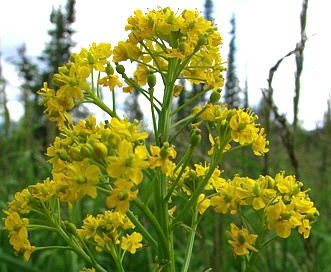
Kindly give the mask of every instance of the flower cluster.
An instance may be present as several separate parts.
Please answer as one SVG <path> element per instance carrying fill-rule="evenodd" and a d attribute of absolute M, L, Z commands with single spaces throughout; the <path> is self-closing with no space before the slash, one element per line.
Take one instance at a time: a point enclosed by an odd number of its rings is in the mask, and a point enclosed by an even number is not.
<path fill-rule="evenodd" d="M 118 62 L 128 60 L 137 61 L 139 64 L 134 74 L 134 81 L 139 85 L 144 86 L 148 81 L 149 75 L 157 72 L 162 73 L 172 69 L 172 74 L 167 76 L 174 76 L 174 79 L 178 77 L 180 73 L 191 82 L 196 84 L 203 83 L 207 83 L 208 89 L 217 89 L 223 86 L 224 82 L 223 76 L 221 72 L 225 69 L 222 65 L 219 47 L 222 43 L 222 40 L 216 26 L 213 26 L 211 22 L 204 19 L 198 11 L 185 10 L 181 14 L 177 14 L 169 8 L 163 8 L 165 9 L 151 10 L 144 14 L 139 10 L 135 11 L 135 15 L 130 17 L 127 24 L 126 29 L 130 31 L 128 40 L 119 43 L 114 49 L 114 56 L 113 61 Z"/>
<path fill-rule="evenodd" d="M 28 233 L 27 228 L 29 224 L 29 220 L 26 218 L 21 218 L 19 214 L 16 212 L 8 212 L 6 211 L 7 216 L 8 217 L 4 219 L 4 227 L 3 229 L 8 231 L 9 233 L 9 241 L 10 243 L 13 247 L 15 251 L 16 252 L 24 255 L 25 260 L 29 260 L 30 256 L 33 251 L 35 251 L 35 247 L 31 245 L 28 239 Z"/>
<path fill-rule="evenodd" d="M 142 247 L 141 240 L 142 242 L 142 236 L 140 233 L 134 232 L 131 234 L 126 234 L 126 236 L 123 236 L 124 231 L 135 228 L 133 224 L 123 213 L 109 211 L 105 211 L 104 214 L 100 214 L 95 217 L 89 214 L 83 221 L 82 228 L 77 230 L 78 233 L 83 239 L 88 240 L 93 239 L 95 246 L 96 250 L 100 252 L 104 251 L 108 252 L 113 255 L 116 250 L 114 247 L 115 245 L 120 244 L 122 249 L 133 254 L 137 251 L 136 250 Z"/>
<path fill-rule="evenodd" d="M 225 214 L 229 211 L 233 214 L 238 212 L 242 213 L 242 208 L 249 205 L 257 213 L 262 211 L 265 215 L 262 219 L 266 228 L 272 230 L 276 230 L 277 237 L 288 238 L 291 233 L 291 229 L 297 228 L 299 233 L 305 238 L 309 237 L 312 223 L 314 223 L 319 215 L 318 211 L 309 197 L 307 193 L 308 190 L 303 191 L 301 182 L 297 181 L 293 175 L 284 176 L 286 172 L 282 171 L 273 178 L 269 176 L 261 176 L 257 179 L 253 179 L 246 177 L 235 176 L 232 180 L 221 180 L 216 189 L 217 194 L 211 197 L 210 205 L 214 207 L 215 211 Z M 247 254 L 250 252 L 242 250 L 243 242 L 238 249 L 238 244 L 231 242 L 237 255 Z M 231 226 L 231 238 L 237 235 Z M 250 226 L 255 226 L 250 221 Z M 263 228 L 262 232 L 266 231 Z"/>
<path fill-rule="evenodd" d="M 111 45 L 107 43 L 99 43 L 101 44 L 92 43 L 91 47 L 87 51 L 84 47 L 79 54 L 72 54 L 70 58 L 70 62 L 63 66 L 58 68 L 58 73 L 53 75 L 52 84 L 59 88 L 56 91 L 48 87 L 48 83 L 44 83 L 44 87 L 38 92 L 42 99 L 41 104 L 46 107 L 44 113 L 46 113 L 49 120 L 56 122 L 60 130 L 65 130 L 66 126 L 72 124 L 72 117 L 68 112 L 77 104 L 82 103 L 84 99 L 89 100 L 93 103 L 98 103 L 98 101 L 92 101 L 97 98 L 88 80 L 92 80 L 92 87 L 94 83 L 94 71 L 106 74 L 103 78 L 98 79 L 97 83 L 108 87 L 111 91 L 117 86 L 121 87 L 122 83 L 119 79 L 118 75 L 114 75 L 114 68 L 111 66 L 109 58 L 112 54 Z"/>
<path fill-rule="evenodd" d="M 47 155 L 50 157 L 49 162 L 53 164 L 52 173 L 54 184 L 54 189 L 57 193 L 60 200 L 67 203 L 76 202 L 87 195 L 93 198 L 97 198 L 97 184 L 106 188 L 110 186 L 109 179 L 101 179 L 102 175 L 106 174 L 111 178 L 115 179 L 115 182 L 111 183 L 114 188 L 106 202 L 110 208 L 115 207 L 124 214 L 129 208 L 129 201 L 135 198 L 137 191 L 131 191 L 132 187 L 139 184 L 143 178 L 142 170 L 149 166 L 149 155 L 146 148 L 142 143 L 148 137 L 147 133 L 142 131 L 141 124 L 137 122 L 131 123 L 126 119 L 119 120 L 115 117 L 108 123 L 101 123 L 97 126 L 95 117 L 91 115 L 84 121 L 80 120 L 77 125 L 62 132 L 62 137 L 57 137 L 53 145 L 47 149 Z"/>
<path fill-rule="evenodd" d="M 260 156 L 268 152 L 268 148 L 266 146 L 270 143 L 266 140 L 266 136 L 263 128 L 259 128 L 260 125 L 255 121 L 259 118 L 250 110 L 236 109 L 229 109 L 226 105 L 209 103 L 204 107 L 195 107 L 193 110 L 193 114 L 199 115 L 200 121 L 206 124 L 210 134 L 209 137 L 212 147 L 209 151 L 209 156 L 214 152 L 215 148 L 227 151 L 232 147 L 234 143 L 238 143 L 240 145 L 251 145 L 255 155 Z"/>
<path fill-rule="evenodd" d="M 39 92 L 48 118 L 56 123 L 61 133 L 48 148 L 46 154 L 52 169 L 50 177 L 15 194 L 13 201 L 9 202 L 4 223 L 15 251 L 24 254 L 25 259 L 29 259 L 31 253 L 39 248 L 30 245 L 27 231 L 40 229 L 57 232 L 68 245 L 70 249 L 82 257 L 89 265 L 81 271 L 106 271 L 92 254 L 102 251 L 111 254 L 117 271 L 124 271 L 122 263 L 126 252 L 134 253 L 143 248 L 143 240 L 150 247 L 157 263 L 154 270 L 176 271 L 174 232 L 183 225 L 189 234 L 182 271 L 187 271 L 192 254 L 195 235 L 202 216 L 209 209 L 222 214 L 240 214 L 242 221 L 249 221 L 244 214 L 248 209 L 256 212 L 258 222 L 245 222 L 245 226 L 240 229 L 233 223 L 229 232 L 235 255 L 256 254 L 261 249 L 266 230 L 275 231 L 279 237 L 287 238 L 295 227 L 304 238 L 309 238 L 312 223 L 316 221 L 319 214 L 303 185 L 292 176 L 281 172 L 274 177 L 264 176 L 254 179 L 237 175 L 228 180 L 222 177 L 221 162 L 225 154 L 238 148 L 250 146 L 256 156 L 261 156 L 268 152 L 268 143 L 264 130 L 257 121 L 258 117 L 249 109 L 231 109 L 219 102 L 224 79 L 222 73 L 225 69 L 220 54 L 221 37 L 214 25 L 202 17 L 199 12 L 186 10 L 178 14 L 168 8 L 151 10 L 144 14 L 139 10 L 129 18 L 126 30 L 130 31 L 127 41 L 121 41 L 112 49 L 109 43 L 92 44 L 88 50 L 84 48 L 78 53 L 72 54 L 68 63 L 58 69 L 52 80 L 53 91 L 46 82 Z M 148 135 L 142 122 L 119 117 L 116 110 L 116 96 L 114 90 L 121 86 L 124 93 L 131 93 L 134 88 L 146 98 L 150 108 L 155 143 L 147 144 Z M 184 78 L 194 84 L 203 84 L 204 88 L 194 97 L 205 96 L 208 91 L 212 91 L 207 105 L 194 107 L 190 115 L 179 121 L 173 118 L 181 110 L 192 105 L 194 98 L 173 110 L 173 99 L 181 94 L 183 87 L 176 82 Z M 109 120 L 98 123 L 93 115 L 75 122 L 69 112 L 73 107 L 82 103 L 93 103 L 109 115 Z M 77 222 L 75 205 L 87 198 L 96 199 L 100 197 L 105 204 L 99 215 L 88 214 L 82 222 Z M 205 162 L 190 164 L 203 135 L 199 127 L 203 122 L 208 131 L 211 146 Z M 185 128 L 191 126 L 192 130 L 185 153 L 180 157 L 172 143 Z M 160 76 L 164 85 L 164 90 L 160 98 L 155 97 L 156 73 Z M 138 63 L 132 78 L 126 74 L 124 65 L 126 60 Z M 113 94 L 110 106 L 102 100 L 101 87 L 107 87 Z M 38 214 L 38 220 L 29 220 L 26 215 Z M 63 214 L 70 214 L 71 223 Z M 253 229 L 255 234 L 250 234 L 248 227 Z"/>

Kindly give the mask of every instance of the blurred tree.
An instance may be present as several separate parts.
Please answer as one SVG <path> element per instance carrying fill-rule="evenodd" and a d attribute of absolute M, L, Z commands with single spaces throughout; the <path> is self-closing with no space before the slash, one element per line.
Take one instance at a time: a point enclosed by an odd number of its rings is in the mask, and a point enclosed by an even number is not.
<path fill-rule="evenodd" d="M 214 19 L 212 15 L 214 7 L 213 2 L 212 0 L 206 0 L 204 6 L 204 18 L 209 21 L 213 21 L 213 19 Z"/>
<path fill-rule="evenodd" d="M 2 68 L 2 64 L 1 51 L 0 54 L 0 126 L 1 132 L 0 130 L 0 135 L 2 135 L 6 138 L 9 134 L 10 124 L 10 116 L 9 111 L 7 105 L 7 99 L 5 90 L 6 86 L 6 81 L 4 77 L 3 78 Z"/>
<path fill-rule="evenodd" d="M 232 28 L 230 32 L 232 36 L 229 45 L 229 50 L 227 62 L 227 70 L 225 82 L 225 86 L 224 101 L 228 106 L 230 108 L 243 107 L 242 94 L 242 90 L 239 85 L 239 81 L 236 70 L 235 58 L 236 52 L 236 46 L 235 42 L 236 36 L 236 28 L 235 15 L 233 15 L 230 21 Z"/>
<path fill-rule="evenodd" d="M 137 121 L 143 120 L 144 116 L 140 106 L 139 99 L 140 92 L 134 89 L 131 95 L 127 97 L 124 103 L 124 110 L 127 116 L 131 122 L 136 119 Z"/>
<path fill-rule="evenodd" d="M 75 21 L 75 0 L 68 0 L 64 12 L 61 6 L 57 9 L 53 9 L 50 15 L 50 22 L 54 25 L 54 29 L 49 30 L 48 33 L 51 38 L 45 47 L 40 58 L 45 64 L 46 68 L 42 74 L 42 82 L 47 82 L 51 85 L 51 75 L 52 75 L 58 72 L 58 67 L 63 65 L 69 61 L 71 50 L 76 44 L 73 40 L 72 36 L 75 32 L 71 26 Z"/>
<path fill-rule="evenodd" d="M 47 31 L 51 38 L 50 40 L 46 45 L 39 59 L 44 63 L 45 70 L 41 73 L 41 77 L 39 87 L 42 86 L 43 82 L 47 82 L 48 86 L 52 87 L 52 75 L 58 72 L 58 67 L 65 65 L 69 60 L 71 54 L 71 50 L 77 43 L 73 41 L 72 37 L 75 32 L 72 27 L 72 25 L 75 21 L 75 0 L 68 0 L 64 10 L 61 5 L 57 9 L 53 9 L 50 15 L 50 21 L 54 26 L 54 28 Z M 57 130 L 53 122 L 51 122 L 45 119 L 46 125 L 46 142 L 52 142 L 57 132 Z M 73 113 L 74 118 L 84 118 L 89 114 L 87 109 L 84 105 L 80 105 L 74 108 Z"/>

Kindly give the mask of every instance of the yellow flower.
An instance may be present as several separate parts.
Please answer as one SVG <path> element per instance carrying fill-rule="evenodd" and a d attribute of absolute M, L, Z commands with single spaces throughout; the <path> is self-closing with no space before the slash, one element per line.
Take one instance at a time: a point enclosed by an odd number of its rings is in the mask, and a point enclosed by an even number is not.
<path fill-rule="evenodd" d="M 104 86 L 108 86 L 111 91 L 113 91 L 114 90 L 116 86 L 121 87 L 122 87 L 123 84 L 122 83 L 119 79 L 118 75 L 114 75 L 110 74 L 106 76 L 100 79 L 99 79 L 98 83 Z"/>
<path fill-rule="evenodd" d="M 303 221 L 302 219 L 302 223 L 298 228 L 298 232 L 303 235 L 303 236 L 305 239 L 309 237 L 311 229 L 310 221 L 308 219 L 304 219 Z"/>
<path fill-rule="evenodd" d="M 266 135 L 264 134 L 264 130 L 265 129 L 261 128 L 257 136 L 253 141 L 252 145 L 252 149 L 255 155 L 260 156 L 261 156 L 268 152 L 270 150 L 266 147 L 269 143 L 270 142 L 266 140 Z"/>
<path fill-rule="evenodd" d="M 142 123 L 136 120 L 135 119 L 132 123 L 130 122 L 129 122 L 127 118 L 120 120 L 116 118 L 112 118 L 111 122 L 110 123 L 112 129 L 119 135 L 124 139 L 125 139 L 130 142 L 133 142 L 143 140 L 147 138 L 148 138 L 148 133 L 144 131 L 143 132 L 144 127 Z"/>
<path fill-rule="evenodd" d="M 142 236 L 140 233 L 134 232 L 131 235 L 127 234 L 126 237 L 122 237 L 121 244 L 121 248 L 124 250 L 128 251 L 132 254 L 136 253 L 136 250 L 142 248 L 142 244 L 140 243 L 142 240 Z"/>
<path fill-rule="evenodd" d="M 231 134 L 233 139 L 235 142 L 239 142 L 239 144 L 244 145 L 242 144 L 252 143 L 257 136 L 259 134 L 257 134 L 259 130 L 256 126 L 258 126 L 254 123 L 257 118 L 258 117 L 253 114 L 253 112 L 247 112 L 241 109 L 237 109 L 239 110 L 236 110 L 236 114 L 232 116 L 229 123 L 230 127 L 232 130 Z"/>
<path fill-rule="evenodd" d="M 99 182 L 99 176 L 101 172 L 98 166 L 90 164 L 88 160 L 84 160 L 71 163 L 66 163 L 62 171 L 57 172 L 53 171 L 52 173 L 53 177 L 55 190 L 58 192 L 58 196 L 60 200 L 69 204 L 69 207 L 71 207 L 71 202 L 76 202 L 82 198 L 86 195 L 88 195 L 93 198 L 96 198 L 97 194 L 96 186 Z"/>
<path fill-rule="evenodd" d="M 50 178 L 46 178 L 43 183 L 38 183 L 35 185 L 30 185 L 28 188 L 29 191 L 33 197 L 33 198 L 38 199 L 43 202 L 45 202 L 56 193 L 54 189 L 55 183 L 52 179 L 51 181 Z"/>
<path fill-rule="evenodd" d="M 125 214 L 129 209 L 130 205 L 130 201 L 135 199 L 138 192 L 138 190 L 136 190 L 132 192 L 131 189 L 134 185 L 133 182 L 122 180 L 124 179 L 119 179 L 114 182 L 115 188 L 111 191 L 111 195 L 106 198 L 106 203 L 109 208 L 111 208 L 116 207 L 116 211 L 121 212 L 119 213 Z"/>
<path fill-rule="evenodd" d="M 94 165 L 91 165 L 87 160 L 85 160 L 81 162 L 72 162 L 74 163 L 68 165 L 68 170 L 67 174 L 69 178 L 73 178 L 72 179 L 75 183 L 74 187 L 76 188 L 79 198 L 83 197 L 86 194 L 94 198 L 97 196 L 96 187 L 95 187 L 99 182 L 99 176 L 101 173 L 101 171 L 98 166 Z"/>
<path fill-rule="evenodd" d="M 65 123 L 68 123 L 68 125 L 72 125 L 72 120 L 71 116 L 66 112 L 74 107 L 74 102 L 71 95 L 62 94 L 54 91 L 54 90 L 48 88 L 47 84 L 45 81 L 44 86 L 41 90 L 37 92 L 43 100 L 39 103 L 47 108 L 44 111 L 44 113 L 47 114 L 49 120 L 57 122 L 57 124 L 60 130 L 65 130 Z"/>
<path fill-rule="evenodd" d="M 147 78 L 149 73 L 151 73 L 151 71 L 145 66 L 147 65 L 139 64 L 137 69 L 134 73 L 134 78 L 135 76 L 136 81 L 139 85 L 143 86 L 147 84 Z"/>
<path fill-rule="evenodd" d="M 61 88 L 57 91 L 57 95 L 62 95 L 70 97 L 75 97 L 78 101 L 84 98 L 83 90 L 86 91 L 90 90 L 90 86 L 86 79 L 90 76 L 90 70 L 88 67 L 75 64 L 75 63 L 70 62 L 64 67 L 68 69 L 68 72 L 63 72 L 63 70 L 59 68 L 59 74 L 55 74 L 52 81 L 54 85 Z"/>
<path fill-rule="evenodd" d="M 123 61 L 129 59 L 135 60 L 139 58 L 140 56 L 140 49 L 135 45 L 127 42 L 121 41 L 120 41 L 117 46 L 114 47 L 113 54 L 113 62 L 118 62 Z"/>
<path fill-rule="evenodd" d="M 203 214 L 207 209 L 210 205 L 210 199 L 206 199 L 205 196 L 205 194 L 200 194 L 198 200 L 198 210 L 200 214 Z"/>
<path fill-rule="evenodd" d="M 161 167 L 161 171 L 168 176 L 172 175 L 175 165 L 170 159 L 171 157 L 172 159 L 176 158 L 177 153 L 172 145 L 170 147 L 168 143 L 164 143 L 163 147 L 161 148 L 157 146 L 150 146 L 151 155 L 149 164 L 150 164 L 151 169 L 153 169 L 157 167 Z"/>
<path fill-rule="evenodd" d="M 108 62 L 108 58 L 112 55 L 111 46 L 109 43 L 101 43 L 97 45 L 94 41 L 89 49 L 90 50 L 86 50 L 84 47 L 79 54 L 80 60 L 75 63 L 82 64 L 87 64 L 93 66 L 96 70 L 101 72 L 105 71 L 105 66 Z"/>
<path fill-rule="evenodd" d="M 241 201 L 241 205 L 252 205 L 253 209 L 258 210 L 262 209 L 267 206 L 276 195 L 277 191 L 273 189 L 268 188 L 268 183 L 267 179 L 263 179 L 261 178 L 256 180 L 246 177 L 241 177 L 237 176 L 233 179 L 233 183 L 236 187 L 236 195 Z"/>
<path fill-rule="evenodd" d="M 79 235 L 85 239 L 87 240 L 96 235 L 97 230 L 99 226 L 99 220 L 91 215 L 89 215 L 83 220 L 83 224 L 82 229 L 78 230 Z"/>
<path fill-rule="evenodd" d="M 227 182 L 224 180 L 216 189 L 217 193 L 218 194 L 212 197 L 211 198 L 211 206 L 213 206 L 215 211 L 216 212 L 220 213 L 225 214 L 230 210 L 231 215 L 232 214 L 236 213 L 237 209 L 238 201 L 235 194 L 235 187 L 231 184 Z"/>
<path fill-rule="evenodd" d="M 4 220 L 4 225 L 3 229 L 9 231 L 9 242 L 13 247 L 16 253 L 22 253 L 26 261 L 28 261 L 32 252 L 35 250 L 35 247 L 30 245 L 28 238 L 28 233 L 27 228 L 29 224 L 29 219 L 25 218 L 21 218 L 17 212 L 13 211 L 2 211 L 8 216 Z"/>
<path fill-rule="evenodd" d="M 248 230 L 246 228 L 242 227 L 241 231 L 235 224 L 231 223 L 231 232 L 227 231 L 225 232 L 233 239 L 227 241 L 233 246 L 235 255 L 244 255 L 249 254 L 249 250 L 251 250 L 255 252 L 259 251 L 252 245 L 256 240 L 258 236 L 258 235 L 253 234 L 249 234 Z"/>
<path fill-rule="evenodd" d="M 291 233 L 291 229 L 301 225 L 302 224 L 298 218 L 297 219 L 296 214 L 294 210 L 294 204 L 291 204 L 285 205 L 281 198 L 277 203 L 273 205 L 268 207 L 266 210 L 266 214 L 270 221 L 268 225 L 268 228 L 272 230 L 272 229 L 276 229 L 276 232 L 279 237 L 283 238 L 287 238 L 289 237 Z"/>
<path fill-rule="evenodd" d="M 122 177 L 129 180 L 133 181 L 135 184 L 139 184 L 143 179 L 143 175 L 142 170 L 148 167 L 149 165 L 147 161 L 148 157 L 148 154 L 145 146 L 138 146 L 134 148 L 133 144 L 127 141 L 128 140 L 124 140 L 119 143 L 116 156 L 109 156 L 108 159 L 109 165 L 107 168 L 107 172 L 111 177 L 116 178 Z"/>
<path fill-rule="evenodd" d="M 32 197 L 31 194 L 28 189 L 24 189 L 20 192 L 16 192 L 14 196 L 14 200 L 8 203 L 9 209 L 12 211 L 18 212 L 22 214 L 24 213 L 28 213 L 30 212 L 32 207 L 30 206 Z"/>
<path fill-rule="evenodd" d="M 275 176 L 276 185 L 280 193 L 284 194 L 284 199 L 288 201 L 294 196 L 298 194 L 301 191 L 302 183 L 296 180 L 295 176 L 291 175 L 287 176 L 285 176 L 285 171 L 282 171 Z"/>

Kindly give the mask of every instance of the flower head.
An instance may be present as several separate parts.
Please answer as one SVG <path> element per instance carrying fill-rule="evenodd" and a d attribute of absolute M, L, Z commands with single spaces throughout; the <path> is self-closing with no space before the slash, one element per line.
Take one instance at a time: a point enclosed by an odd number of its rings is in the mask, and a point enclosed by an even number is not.
<path fill-rule="evenodd" d="M 258 235 L 253 234 L 249 234 L 248 230 L 246 228 L 242 227 L 242 229 L 239 229 L 235 224 L 231 223 L 231 232 L 227 231 L 226 231 L 228 235 L 233 239 L 228 241 L 233 247 L 235 256 L 236 255 L 244 255 L 249 254 L 249 250 L 251 250 L 255 252 L 259 252 L 258 251 L 253 245 L 256 240 L 258 236 Z"/>

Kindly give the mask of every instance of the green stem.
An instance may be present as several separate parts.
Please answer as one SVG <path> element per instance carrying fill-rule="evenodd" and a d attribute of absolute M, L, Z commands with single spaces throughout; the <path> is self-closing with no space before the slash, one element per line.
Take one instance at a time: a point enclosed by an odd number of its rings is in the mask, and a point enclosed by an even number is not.
<path fill-rule="evenodd" d="M 194 208 L 194 210 L 192 218 L 191 230 L 187 244 L 185 257 L 184 259 L 184 263 L 182 267 L 181 272 L 186 272 L 188 271 L 192 255 L 193 248 L 195 239 L 196 231 L 198 223 L 197 216 L 198 218 L 198 207 L 197 209 L 198 204 L 198 202 Z"/>
<path fill-rule="evenodd" d="M 97 95 L 95 95 L 93 91 L 89 91 L 88 93 L 88 97 L 86 97 L 86 101 L 83 102 L 86 103 L 91 103 L 96 105 L 97 106 L 112 117 L 115 117 L 119 119 L 118 115 L 107 106 Z"/>
<path fill-rule="evenodd" d="M 267 224 L 266 224 L 264 212 L 261 209 L 261 213 L 258 213 L 259 217 L 258 215 L 258 229 L 259 229 L 258 233 L 258 237 L 254 245 L 254 247 L 260 251 L 262 249 L 263 245 L 262 241 L 263 241 L 264 234 L 267 227 Z M 260 252 L 256 252 L 252 251 L 251 255 L 248 262 L 245 272 L 252 272 L 258 259 L 259 253 Z"/>
<path fill-rule="evenodd" d="M 128 210 L 127 215 L 132 222 L 140 233 L 142 234 L 144 238 L 154 250 L 157 250 L 157 242 L 149 232 L 141 223 L 131 211 L 129 211 Z"/>
<path fill-rule="evenodd" d="M 134 199 L 133 202 L 144 214 L 148 220 L 152 225 L 153 226 L 157 236 L 158 236 L 159 247 L 163 248 L 164 249 L 168 248 L 168 241 L 162 228 L 161 227 L 161 226 L 155 217 L 147 206 L 142 203 L 139 199 Z M 169 258 L 169 254 L 167 254 L 168 259 Z"/>
<path fill-rule="evenodd" d="M 177 164 L 178 167 L 180 164 L 182 167 L 176 179 L 173 183 L 169 189 L 167 194 L 165 198 L 165 201 L 168 201 L 176 188 L 179 181 L 181 177 L 184 172 L 186 167 L 194 152 L 195 148 L 191 146 L 190 147 L 189 149 L 188 149 L 183 157 L 182 161 Z M 178 168 L 176 166 L 175 173 Z"/>
<path fill-rule="evenodd" d="M 223 154 L 224 147 L 227 145 L 225 143 L 221 148 L 217 150 L 217 152 L 216 156 L 212 161 L 209 168 L 208 172 L 195 191 L 192 195 L 190 199 L 186 204 L 181 211 L 177 216 L 172 223 L 173 227 L 174 226 L 181 221 L 183 217 L 187 214 L 188 211 L 196 202 L 200 194 L 208 183 L 214 171 L 217 167 L 222 158 Z"/>
<path fill-rule="evenodd" d="M 173 116 L 181 110 L 186 107 L 193 102 L 197 100 L 196 99 L 203 95 L 208 91 L 213 88 L 211 87 L 207 88 L 208 89 L 201 91 L 203 92 L 200 92 L 193 97 L 191 98 L 186 102 L 179 107 L 174 110 L 171 114 L 171 116 Z"/>
<path fill-rule="evenodd" d="M 64 230 L 62 227 L 64 223 L 61 223 L 59 201 L 58 202 L 54 204 L 57 205 L 58 215 L 54 216 L 55 213 L 50 213 L 46 206 L 43 206 L 45 212 L 44 215 L 48 220 L 48 221 L 56 231 L 65 241 L 71 249 L 73 251 L 83 258 L 86 262 L 94 266 L 95 270 L 101 272 L 108 272 L 94 260 L 93 255 L 89 256 L 82 248 L 80 244 L 74 239 L 74 235 L 68 235 Z"/>

